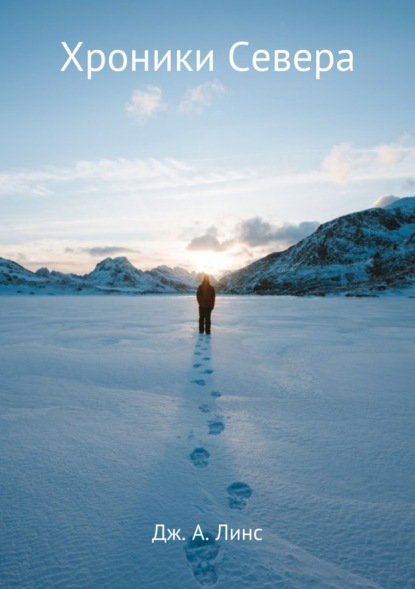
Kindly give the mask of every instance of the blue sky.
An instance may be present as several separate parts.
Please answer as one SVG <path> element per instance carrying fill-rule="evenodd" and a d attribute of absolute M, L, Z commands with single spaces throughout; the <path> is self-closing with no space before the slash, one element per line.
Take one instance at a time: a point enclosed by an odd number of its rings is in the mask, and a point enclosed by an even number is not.
<path fill-rule="evenodd" d="M 415 195 L 415 123 L 413 93 L 415 75 L 414 4 L 406 0 L 388 1 L 228 1 L 76 1 L 16 0 L 0 5 L 1 142 L 0 185 L 0 255 L 15 260 L 34 270 L 40 266 L 79 272 L 89 271 L 105 255 L 127 255 L 136 266 L 147 269 L 164 263 L 213 272 L 239 267 L 269 252 L 282 249 L 309 233 L 318 223 L 372 205 L 381 195 Z M 79 40 L 84 42 L 77 56 L 84 66 L 87 49 L 138 51 L 214 50 L 214 71 L 136 71 L 113 72 L 106 68 L 89 79 L 71 64 L 64 73 L 60 71 L 67 58 L 61 40 L 74 49 Z M 228 49 L 237 41 L 249 41 L 249 48 L 238 53 L 245 63 L 255 50 L 329 49 L 336 55 L 343 48 L 354 52 L 354 71 L 341 73 L 334 69 L 316 80 L 313 72 L 236 72 L 229 66 Z"/>

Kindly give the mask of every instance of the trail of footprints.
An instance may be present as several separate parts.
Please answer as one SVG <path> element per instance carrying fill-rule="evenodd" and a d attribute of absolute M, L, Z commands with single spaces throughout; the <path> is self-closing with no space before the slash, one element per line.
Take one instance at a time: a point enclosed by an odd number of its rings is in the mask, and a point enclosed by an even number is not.
<path fill-rule="evenodd" d="M 217 583 L 218 576 L 216 567 L 220 550 L 220 544 L 214 540 L 214 533 L 205 533 L 205 539 L 198 536 L 187 541 L 184 549 L 187 560 L 195 578 L 201 586 L 211 586 Z M 246 483 L 238 481 L 227 486 L 228 504 L 231 509 L 242 510 L 246 507 L 252 494 L 252 488 Z M 203 469 L 209 467 L 210 452 L 202 447 L 195 447 L 189 456 L 194 467 Z M 225 425 L 221 416 L 216 415 L 207 421 L 208 429 L 207 433 L 211 436 L 218 436 L 224 431 Z M 210 361 L 210 356 L 206 355 L 193 364 L 193 368 L 198 369 L 201 375 L 210 375 L 214 373 L 213 369 L 204 367 L 204 362 Z M 208 347 L 199 338 L 194 355 L 199 356 L 208 352 Z M 212 409 L 208 403 L 201 403 L 198 408 L 202 413 L 210 416 Z M 199 387 L 205 387 L 208 383 L 206 378 L 195 378 L 190 382 Z M 210 392 L 210 397 L 215 400 L 222 396 L 220 392 L 215 390 Z"/>

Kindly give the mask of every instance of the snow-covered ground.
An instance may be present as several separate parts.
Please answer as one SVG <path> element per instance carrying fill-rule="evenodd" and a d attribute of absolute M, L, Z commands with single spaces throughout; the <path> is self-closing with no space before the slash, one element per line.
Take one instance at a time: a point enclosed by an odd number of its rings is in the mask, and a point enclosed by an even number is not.
<path fill-rule="evenodd" d="M 5 588 L 188 589 L 209 586 L 226 589 L 380 588 L 407 589 L 415 585 L 415 394 L 415 299 L 396 298 L 372 299 L 301 299 L 262 297 L 220 297 L 214 312 L 211 338 L 197 334 L 195 297 L 179 296 L 119 297 L 23 297 L 2 299 L 0 343 L 0 463 L 1 495 L 0 586 Z M 179 530 L 180 539 L 152 542 L 156 526 Z M 228 526 L 228 536 L 215 540 L 220 524 Z"/>

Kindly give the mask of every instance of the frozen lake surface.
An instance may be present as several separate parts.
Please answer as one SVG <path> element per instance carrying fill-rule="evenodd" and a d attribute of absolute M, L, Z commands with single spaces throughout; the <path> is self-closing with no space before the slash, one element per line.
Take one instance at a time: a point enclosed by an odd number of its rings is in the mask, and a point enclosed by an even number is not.
<path fill-rule="evenodd" d="M 211 338 L 197 334 L 197 307 L 193 296 L 151 296 L 143 297 L 2 297 L 0 312 L 0 462 L 1 494 L 0 587 L 26 589 L 191 589 L 209 585 L 221 589 L 337 589 L 360 588 L 408 589 L 415 587 L 415 360 L 415 299 L 393 298 L 376 299 L 245 297 L 217 298 Z M 152 542 L 157 526 L 179 530 L 180 539 Z M 216 539 L 220 524 L 235 536 Z"/>

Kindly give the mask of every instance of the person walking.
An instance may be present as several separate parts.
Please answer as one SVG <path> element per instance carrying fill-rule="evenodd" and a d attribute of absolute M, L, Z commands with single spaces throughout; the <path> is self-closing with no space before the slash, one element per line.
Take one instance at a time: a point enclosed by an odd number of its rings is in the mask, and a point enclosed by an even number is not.
<path fill-rule="evenodd" d="M 205 275 L 202 282 L 197 289 L 197 301 L 199 305 L 199 333 L 203 334 L 205 331 L 208 336 L 211 332 L 211 313 L 215 305 L 215 290 L 209 281 L 209 277 Z"/>

